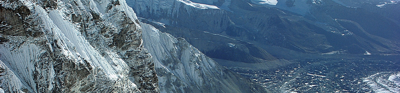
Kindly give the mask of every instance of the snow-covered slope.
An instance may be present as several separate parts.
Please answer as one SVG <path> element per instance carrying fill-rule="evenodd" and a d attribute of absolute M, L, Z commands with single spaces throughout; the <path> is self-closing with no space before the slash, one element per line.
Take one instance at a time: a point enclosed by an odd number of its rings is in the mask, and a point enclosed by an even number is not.
<path fill-rule="evenodd" d="M 372 90 L 377 93 L 396 93 L 400 92 L 400 73 L 398 72 L 380 72 L 367 77 L 362 80 L 366 83 L 367 83 Z"/>
<path fill-rule="evenodd" d="M 236 74 L 219 65 L 214 61 L 210 58 L 206 56 L 197 49 L 188 43 L 185 39 L 181 38 L 176 38 L 169 34 L 160 32 L 159 30 L 152 26 L 148 24 L 142 23 L 144 44 L 145 48 L 147 48 L 154 58 L 155 64 L 156 69 L 159 80 L 159 86 L 162 93 L 264 93 L 266 92 L 261 86 L 251 83 L 250 80 L 243 78 Z"/>
<path fill-rule="evenodd" d="M 143 48 L 141 36 L 141 29 L 135 14 L 131 8 L 126 5 L 125 0 L 48 0 L 27 1 L 25 0 L 4 0 L 0 2 L 0 69 L 0 87 L 6 92 L 22 92 L 37 93 L 58 92 L 62 93 L 75 92 L 158 92 L 157 82 L 157 78 L 151 57 Z"/>

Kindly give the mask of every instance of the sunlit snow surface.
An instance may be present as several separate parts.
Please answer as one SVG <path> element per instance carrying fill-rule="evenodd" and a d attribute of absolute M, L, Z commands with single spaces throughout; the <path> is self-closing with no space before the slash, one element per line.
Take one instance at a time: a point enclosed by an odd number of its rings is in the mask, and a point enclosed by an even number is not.
<path fill-rule="evenodd" d="M 188 0 L 177 0 L 185 4 L 196 8 L 203 9 L 219 9 L 217 6 L 204 4 L 200 3 L 196 3 Z"/>
<path fill-rule="evenodd" d="M 380 72 L 363 79 L 363 81 L 369 85 L 374 91 L 374 92 L 381 93 L 399 93 L 400 91 L 400 72 L 398 73 L 384 72 Z"/>
<path fill-rule="evenodd" d="M 279 2 L 276 0 L 252 0 L 253 3 L 260 4 L 266 4 L 271 5 L 275 5 Z"/>
<path fill-rule="evenodd" d="M 380 8 L 382 8 L 386 5 L 391 4 L 398 4 L 396 3 L 400 2 L 400 0 L 389 0 L 391 1 L 381 2 L 380 3 L 380 4 L 375 5 Z"/>

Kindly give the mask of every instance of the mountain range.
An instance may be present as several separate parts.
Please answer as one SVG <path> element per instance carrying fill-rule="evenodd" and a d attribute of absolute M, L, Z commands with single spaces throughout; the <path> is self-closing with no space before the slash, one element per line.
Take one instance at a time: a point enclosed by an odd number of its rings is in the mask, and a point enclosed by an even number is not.
<path fill-rule="evenodd" d="M 125 0 L 1 0 L 0 8 L 0 93 L 17 92 L 39 93 L 58 92 L 125 92 L 164 93 L 245 93 L 310 92 L 399 92 L 400 82 L 399 68 L 400 38 L 400 14 L 396 12 L 400 8 L 397 0 Z"/>

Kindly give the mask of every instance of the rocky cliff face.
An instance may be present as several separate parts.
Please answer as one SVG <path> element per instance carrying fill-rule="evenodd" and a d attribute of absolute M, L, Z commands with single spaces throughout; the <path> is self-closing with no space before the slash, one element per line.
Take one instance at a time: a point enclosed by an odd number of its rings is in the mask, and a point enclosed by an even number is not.
<path fill-rule="evenodd" d="M 263 93 L 267 92 L 260 86 L 256 84 L 245 78 L 243 78 L 237 74 L 232 72 L 225 68 L 220 65 L 210 58 L 205 55 L 196 48 L 189 44 L 185 39 L 181 38 L 176 38 L 171 35 L 167 33 L 163 33 L 151 25 L 142 23 L 144 44 L 145 48 L 147 48 L 154 58 L 157 74 L 159 79 L 159 83 L 160 89 L 162 93 Z"/>
<path fill-rule="evenodd" d="M 2 0 L 0 3 L 0 39 L 0 87 L 5 92 L 25 92 L 36 93 L 59 92 L 63 93 L 74 92 L 159 92 L 158 85 L 158 80 L 154 68 L 154 64 L 150 55 L 143 49 L 142 30 L 135 14 L 131 8 L 127 6 L 124 0 L 31 0 Z"/>

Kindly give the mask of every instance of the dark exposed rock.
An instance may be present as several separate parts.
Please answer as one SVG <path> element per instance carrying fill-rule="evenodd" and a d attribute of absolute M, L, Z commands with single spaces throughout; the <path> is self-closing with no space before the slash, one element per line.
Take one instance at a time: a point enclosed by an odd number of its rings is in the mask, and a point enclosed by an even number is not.
<path fill-rule="evenodd" d="M 2 37 L 0 37 L 0 44 L 3 44 L 3 42 L 8 42 L 9 40 L 9 39 Z"/>
<path fill-rule="evenodd" d="M 55 9 L 57 8 L 57 0 L 40 0 L 39 3 L 43 3 L 41 5 L 44 9 L 48 8 Z"/>
<path fill-rule="evenodd" d="M 5 35 L 22 36 L 26 36 L 27 34 L 26 28 L 28 27 L 28 23 L 24 21 L 27 16 L 30 15 L 30 11 L 26 6 L 22 6 L 18 7 L 15 9 L 6 8 L 2 6 L 0 6 L 0 13 L 1 11 L 0 18 L 0 22 L 1 24 L 0 29 L 0 33 Z"/>

